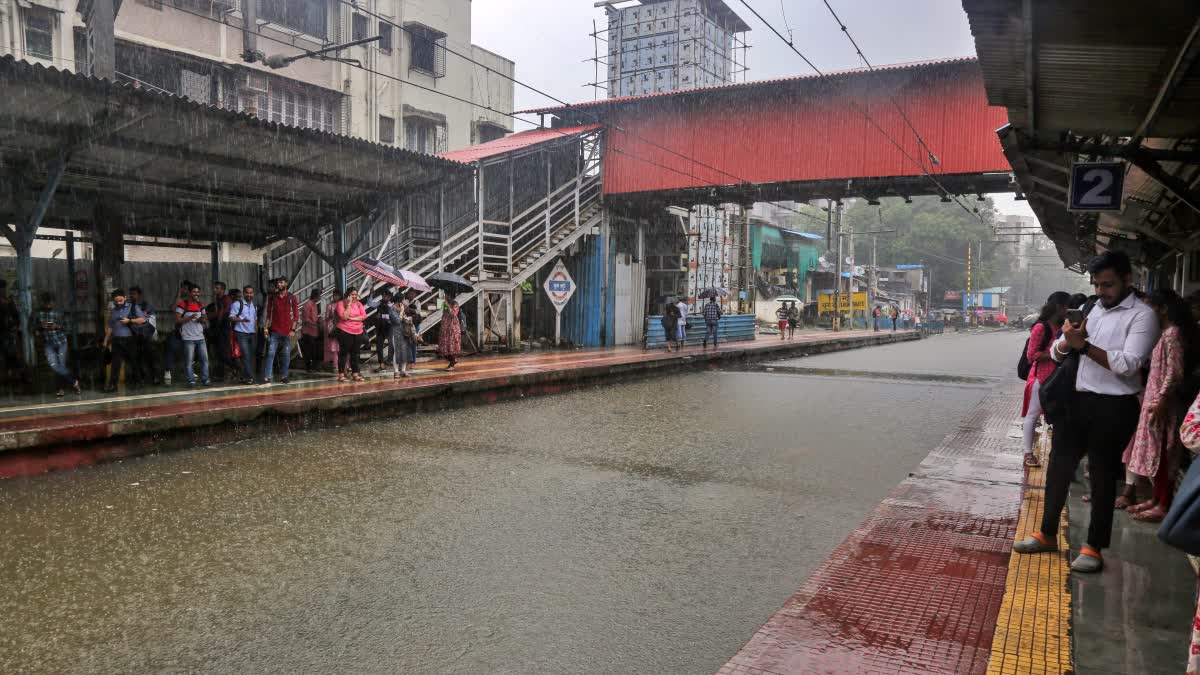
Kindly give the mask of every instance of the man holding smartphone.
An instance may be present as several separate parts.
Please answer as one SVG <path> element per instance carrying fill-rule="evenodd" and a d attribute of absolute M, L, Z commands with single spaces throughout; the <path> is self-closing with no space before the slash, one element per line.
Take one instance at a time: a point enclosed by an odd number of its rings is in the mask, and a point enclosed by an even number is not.
<path fill-rule="evenodd" d="M 1070 567 L 1077 572 L 1099 572 L 1103 566 L 1101 551 L 1110 545 L 1116 482 L 1123 477 L 1121 456 L 1136 428 L 1139 412 L 1138 394 L 1143 388 L 1140 370 L 1147 361 L 1159 337 L 1159 323 L 1154 311 L 1133 293 L 1131 261 L 1124 253 L 1108 251 L 1091 260 L 1088 267 L 1097 300 L 1085 317 L 1081 310 L 1070 310 L 1062 335 L 1050 348 L 1051 359 L 1061 363 L 1072 351 L 1080 354 L 1074 398 L 1069 402 L 1064 420 L 1056 425 L 1046 480 L 1043 518 L 1040 529 L 1013 547 L 1018 554 L 1056 551 L 1059 521 L 1076 468 L 1085 454 L 1089 461 L 1092 506 L 1087 540 Z"/>
<path fill-rule="evenodd" d="M 209 360 L 204 332 L 209 320 L 204 306 L 200 301 L 200 286 L 193 286 L 190 290 L 188 298 L 178 303 L 175 309 L 176 323 L 179 327 L 184 349 L 185 363 L 185 373 L 188 386 L 191 387 L 195 385 L 194 359 L 199 359 L 201 367 L 201 382 L 203 386 L 210 386 L 209 369 Z"/>

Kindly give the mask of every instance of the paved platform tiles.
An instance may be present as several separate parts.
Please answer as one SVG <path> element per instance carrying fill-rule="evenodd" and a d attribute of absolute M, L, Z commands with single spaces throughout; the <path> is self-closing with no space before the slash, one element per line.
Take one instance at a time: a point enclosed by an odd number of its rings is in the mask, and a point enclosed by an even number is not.
<path fill-rule="evenodd" d="M 589 380 L 748 359 L 776 358 L 913 339 L 916 333 L 883 334 L 866 331 L 798 335 L 794 340 L 765 339 L 723 345 L 717 350 L 688 347 L 682 354 L 636 347 L 530 353 L 464 359 L 453 373 L 431 369 L 429 364 L 418 364 L 418 376 L 394 381 L 389 374 L 353 384 L 339 384 L 329 378 L 265 387 L 227 387 L 171 391 L 134 396 L 35 404 L 0 410 L 0 478 L 71 467 L 168 448 L 162 441 L 170 436 L 179 448 L 242 439 L 248 434 L 275 432 L 265 424 L 248 424 L 263 419 L 286 425 L 288 431 L 326 422 L 325 417 L 360 413 L 374 407 L 451 399 L 455 402 L 491 402 L 504 395 L 515 396 L 548 393 Z M 182 433 L 190 430 L 192 438 L 180 440 Z"/>
<path fill-rule="evenodd" d="M 724 673 L 986 673 L 1008 580 L 1010 551 L 1018 524 L 1023 469 L 1020 439 L 1011 438 L 1012 421 L 1020 403 L 1020 388 L 1008 382 L 982 401 L 821 565 L 804 584 L 719 672 Z"/>

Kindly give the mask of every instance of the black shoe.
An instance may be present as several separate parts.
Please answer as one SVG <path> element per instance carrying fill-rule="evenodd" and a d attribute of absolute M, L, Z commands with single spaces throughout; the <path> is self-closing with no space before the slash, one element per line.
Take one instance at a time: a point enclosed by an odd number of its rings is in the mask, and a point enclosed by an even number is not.
<path fill-rule="evenodd" d="M 285 377 L 280 380 L 280 383 L 285 384 L 289 384 L 289 378 L 287 377 Z"/>
<path fill-rule="evenodd" d="M 210 380 L 206 380 L 202 382 L 202 386 L 206 387 L 210 387 L 211 386 L 211 382 Z"/>

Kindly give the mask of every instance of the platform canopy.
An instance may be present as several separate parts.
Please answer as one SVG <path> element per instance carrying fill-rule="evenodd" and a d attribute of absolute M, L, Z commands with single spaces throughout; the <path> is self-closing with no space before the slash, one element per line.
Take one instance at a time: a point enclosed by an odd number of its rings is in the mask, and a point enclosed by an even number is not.
<path fill-rule="evenodd" d="M 445 159 L 339 135 L 274 123 L 248 114 L 205 105 L 184 98 L 32 64 L 8 57 L 0 58 L 0 164 L 7 189 L 0 192 L 0 223 L 24 223 L 56 174 L 60 175 L 40 221 L 42 226 L 83 229 L 93 222 L 99 209 L 105 218 L 119 218 L 126 234 L 260 244 L 306 233 L 368 213 L 386 200 L 430 187 L 448 178 L 470 176 L 472 167 Z"/>

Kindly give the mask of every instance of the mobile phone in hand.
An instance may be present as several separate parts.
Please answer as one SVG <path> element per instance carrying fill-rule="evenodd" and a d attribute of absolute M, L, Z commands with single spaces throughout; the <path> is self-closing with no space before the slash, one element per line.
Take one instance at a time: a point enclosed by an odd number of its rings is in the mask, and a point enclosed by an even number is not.
<path fill-rule="evenodd" d="M 1081 309 L 1069 309 L 1067 312 L 1067 320 L 1075 327 L 1079 327 L 1082 323 L 1084 319 L 1083 312 Z"/>

